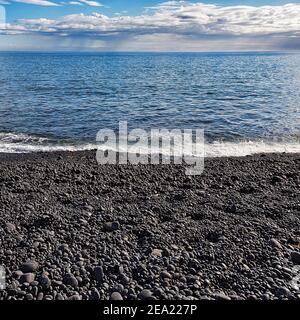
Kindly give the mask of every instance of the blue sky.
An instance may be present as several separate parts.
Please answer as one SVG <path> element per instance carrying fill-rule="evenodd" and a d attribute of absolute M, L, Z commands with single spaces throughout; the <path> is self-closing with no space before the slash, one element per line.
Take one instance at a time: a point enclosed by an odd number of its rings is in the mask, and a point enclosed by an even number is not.
<path fill-rule="evenodd" d="M 7 25 L 0 30 L 0 50 L 94 50 L 151 51 L 178 51 L 178 42 L 181 42 L 180 51 L 230 51 L 230 49 L 238 51 L 261 50 L 300 50 L 300 1 L 292 1 L 277 0 L 273 1 L 207 0 L 174 1 L 150 0 L 35 0 L 0 0 L 6 11 L 6 19 Z M 240 6 L 249 6 L 244 8 Z"/>

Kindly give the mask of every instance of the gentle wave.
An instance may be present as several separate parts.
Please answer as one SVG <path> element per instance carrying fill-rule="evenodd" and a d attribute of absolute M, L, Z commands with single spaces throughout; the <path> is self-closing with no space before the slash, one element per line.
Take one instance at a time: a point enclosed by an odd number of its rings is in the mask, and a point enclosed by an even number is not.
<path fill-rule="evenodd" d="M 21 133 L 10 133 L 0 132 L 0 153 L 20 153 L 43 152 L 66 151 L 70 151 L 91 150 L 96 148 L 98 146 L 91 144 L 87 144 L 83 143 L 79 144 L 75 143 L 69 143 L 52 139 L 45 137 L 43 137 Z"/>
<path fill-rule="evenodd" d="M 71 143 L 53 140 L 53 139 L 31 135 L 14 133 L 0 133 L 0 153 L 22 153 L 43 152 L 66 151 L 80 151 L 97 149 L 100 146 L 95 143 Z M 206 157 L 235 157 L 244 156 L 262 153 L 300 153 L 300 141 L 280 142 L 276 142 L 260 140 L 261 141 L 243 141 L 231 142 L 217 141 L 210 143 L 206 143 L 204 147 L 204 153 Z M 174 149 L 174 156 L 180 156 L 181 154 L 178 150 Z M 130 151 L 133 152 L 138 152 L 131 146 Z M 120 147 L 120 151 L 122 151 L 122 147 Z"/>

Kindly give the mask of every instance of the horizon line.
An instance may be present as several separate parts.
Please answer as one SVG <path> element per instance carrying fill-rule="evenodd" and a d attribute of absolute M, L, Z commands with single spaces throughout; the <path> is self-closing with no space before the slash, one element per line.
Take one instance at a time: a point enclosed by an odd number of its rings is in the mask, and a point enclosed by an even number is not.
<path fill-rule="evenodd" d="M 166 53 L 164 54 L 177 53 L 189 53 L 193 54 L 198 53 L 279 53 L 286 54 L 293 53 L 295 54 L 300 53 L 300 50 L 222 50 L 214 51 L 210 50 L 204 51 L 159 51 L 137 50 L 139 51 L 125 50 L 120 51 L 116 50 L 98 50 L 100 51 L 94 50 L 56 50 L 38 50 L 30 49 L 26 50 L 22 49 L 18 50 L 19 49 L 11 50 L 0 50 L 0 54 L 3 53 L 154 53 L 161 54 Z"/>

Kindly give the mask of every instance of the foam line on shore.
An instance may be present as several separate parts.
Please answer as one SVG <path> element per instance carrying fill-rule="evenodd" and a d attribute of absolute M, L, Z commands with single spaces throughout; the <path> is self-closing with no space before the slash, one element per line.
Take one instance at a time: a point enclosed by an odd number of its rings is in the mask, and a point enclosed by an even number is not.
<path fill-rule="evenodd" d="M 44 137 L 41 137 L 32 135 L 12 133 L 0 133 L 0 153 L 22 153 L 43 152 L 66 151 L 80 151 L 97 149 L 97 143 L 74 143 L 58 141 Z M 204 152 L 206 157 L 235 157 L 244 156 L 262 153 L 300 153 L 300 141 L 291 141 L 277 142 L 260 140 L 258 141 L 243 141 L 231 142 L 217 141 L 210 143 L 206 143 Z M 180 156 L 181 154 L 178 150 L 174 149 L 174 156 Z M 139 152 L 131 147 L 130 152 Z M 122 148 L 119 149 L 122 153 Z"/>

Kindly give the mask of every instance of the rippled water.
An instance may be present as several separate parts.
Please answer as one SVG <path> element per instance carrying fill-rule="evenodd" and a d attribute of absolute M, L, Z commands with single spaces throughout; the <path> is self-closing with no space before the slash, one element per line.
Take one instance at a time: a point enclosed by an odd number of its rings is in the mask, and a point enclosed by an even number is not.
<path fill-rule="evenodd" d="M 234 54 L 152 54 L 100 53 L 94 54 L 80 53 L 0 53 L 0 151 L 23 151 L 90 148 L 94 142 L 97 131 L 102 128 L 117 129 L 119 120 L 127 120 L 130 128 L 201 128 L 205 129 L 208 150 L 214 155 L 222 154 L 237 155 L 247 153 L 246 148 L 252 148 L 252 153 L 266 150 L 300 152 L 300 54 L 256 54 L 252 53 Z"/>

